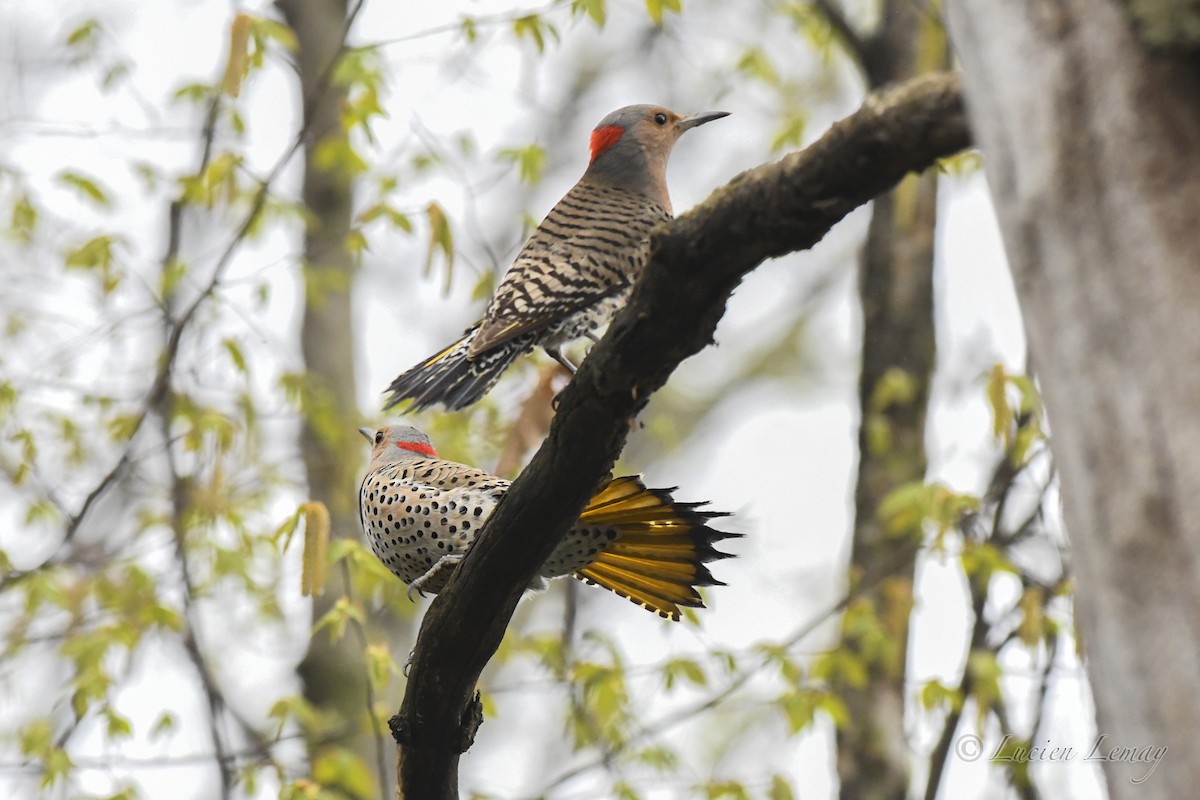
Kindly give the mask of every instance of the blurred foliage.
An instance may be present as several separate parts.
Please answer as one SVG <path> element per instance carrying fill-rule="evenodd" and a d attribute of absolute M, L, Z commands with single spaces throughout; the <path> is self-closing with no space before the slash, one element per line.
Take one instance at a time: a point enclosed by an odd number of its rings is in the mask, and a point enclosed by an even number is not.
<path fill-rule="evenodd" d="M 158 114 L 188 121 L 196 163 L 181 168 L 145 148 L 112 169 L 65 160 L 48 182 L 0 159 L 0 243 L 10 290 L 0 304 L 0 469 L 6 479 L 1 507 L 20 532 L 0 541 L 0 635 L 10 708 L 0 749 L 0 771 L 27 776 L 47 797 L 138 797 L 138 753 L 153 752 L 155 766 L 189 767 L 199 751 L 230 797 L 355 798 L 376 796 L 376 766 L 343 745 L 350 731 L 372 731 L 392 766 L 386 723 L 403 693 L 406 642 L 386 640 L 384 621 L 415 614 L 406 592 L 358 539 L 331 536 L 329 508 L 309 502 L 296 465 L 298 421 L 305 416 L 323 441 L 355 436 L 359 420 L 340 419 L 297 369 L 290 332 L 268 331 L 261 317 L 301 284 L 330 278 L 294 262 L 234 267 L 237 256 L 318 223 L 280 179 L 307 132 L 299 129 L 266 162 L 253 135 L 266 80 L 289 72 L 295 36 L 275 19 L 236 12 L 220 39 L 195 41 L 221 66 L 210 82 L 179 76 Z M 527 703 L 546 708 L 548 743 L 572 758 L 543 775 L 542 795 L 555 796 L 583 775 L 616 797 L 640 798 L 665 785 L 682 797 L 802 797 L 791 774 L 731 775 L 730 760 L 715 758 L 698 774 L 676 733 L 720 741 L 720 753 L 757 745 L 756 733 L 793 741 L 846 719 L 833 685 L 861 683 L 897 646 L 890 623 L 850 596 L 836 609 L 792 616 L 776 638 L 736 652 L 704 638 L 703 614 L 688 612 L 679 637 L 700 645 L 650 658 L 627 652 L 618 636 L 574 628 L 573 611 L 548 629 L 546 619 L 572 595 L 560 585 L 523 605 L 481 687 L 490 725 L 515 724 Z M 376 133 L 397 80 L 378 43 L 341 52 L 330 78 L 349 90 L 340 120 L 347 137 L 331 137 L 318 161 L 357 180 L 359 209 L 344 246 L 362 259 L 403 239 L 424 251 L 408 271 L 457 299 L 479 307 L 511 252 L 543 210 L 533 192 L 555 169 L 567 126 L 549 119 L 544 139 L 482 148 L 471 134 L 421 134 L 385 152 Z M 926 484 L 902 487 L 879 510 L 890 532 L 937 558 L 954 557 L 983 598 L 995 583 L 1021 585 L 1001 617 L 1009 633 L 968 655 L 963 687 L 928 682 L 919 697 L 929 715 L 957 714 L 971 701 L 980 720 L 1004 709 L 1003 651 L 1022 647 L 1046 662 L 1066 621 L 1067 580 L 1037 583 L 1020 565 L 1013 549 L 1039 531 L 982 524 L 1001 501 Z M 814 369 L 804 329 L 828 287 L 818 285 L 711 385 L 691 392 L 670 388 L 656 397 L 630 459 L 643 468 L 647 448 L 669 452 L 703 428 L 720 399 L 753 382 L 794 386 Z M 549 423 L 541 409 L 563 378 L 528 358 L 498 388 L 519 400 L 488 399 L 464 413 L 419 419 L 447 458 L 517 471 Z M 696 66 L 721 92 L 742 86 L 771 122 L 761 155 L 798 146 L 830 89 L 828 74 L 798 75 L 789 52 L 746 42 Z M 562 0 L 545 7 L 462 18 L 455 23 L 454 53 L 515 46 L 537 63 L 579 36 L 608 37 L 621 49 L 628 45 L 629 9 L 603 0 Z M 293 676 L 303 592 L 336 598 L 310 635 L 356 642 L 370 689 L 357 719 L 326 718 L 298 695 Z M 1045 435 L 1034 382 L 997 369 L 984 388 L 1012 486 L 1045 462 Z M 102 16 L 66 29 L 57 45 L 70 70 L 91 71 L 99 94 L 110 97 L 138 72 Z M 646 42 L 670 42 L 688 20 L 716 14 L 712 3 L 647 0 L 632 23 Z M 764 11 L 830 66 L 839 58 L 829 26 L 803 2 L 779 2 Z M 843 611 L 868 658 L 808 649 L 814 628 Z M 480 219 L 468 174 L 507 184 L 502 226 Z M 906 376 L 897 372 L 872 399 L 879 409 L 905 398 Z M 445 181 L 463 189 L 464 204 L 451 206 L 439 189 Z M 296 758 L 296 739 L 319 745 L 312 764 Z M 180 682 L 170 692 L 146 676 L 160 670 Z M 161 708 L 143 720 L 147 684 Z M 145 224 L 161 226 L 158 237 L 137 236 Z M 97 789 L 96 772 L 117 777 Z M 886 429 L 871 440 L 886 448 Z"/>

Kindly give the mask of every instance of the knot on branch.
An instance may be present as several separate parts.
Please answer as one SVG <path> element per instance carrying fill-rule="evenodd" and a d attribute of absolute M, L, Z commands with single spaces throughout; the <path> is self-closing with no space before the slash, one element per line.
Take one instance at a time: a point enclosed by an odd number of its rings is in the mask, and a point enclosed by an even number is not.
<path fill-rule="evenodd" d="M 464 753 L 473 745 L 476 734 L 483 721 L 483 711 L 480 692 L 477 690 L 460 716 L 458 728 L 449 744 L 453 751 L 458 754 Z M 420 718 L 410 719 L 408 715 L 402 712 L 391 717 L 388 722 L 389 729 L 395 742 L 402 747 L 411 749 L 434 748 L 433 738 L 421 730 Z"/>

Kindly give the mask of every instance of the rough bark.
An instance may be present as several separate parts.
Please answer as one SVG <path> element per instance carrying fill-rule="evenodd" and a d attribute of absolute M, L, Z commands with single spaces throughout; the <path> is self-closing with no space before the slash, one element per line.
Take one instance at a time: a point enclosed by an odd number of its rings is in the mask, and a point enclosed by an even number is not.
<path fill-rule="evenodd" d="M 357 417 L 350 289 L 355 275 L 355 263 L 344 244 L 352 220 L 352 179 L 342 170 L 321 168 L 314 160 L 315 149 L 330 137 L 343 136 L 338 113 L 346 98 L 345 88 L 330 82 L 330 67 L 341 51 L 347 18 L 347 0 L 281 0 L 276 4 L 297 36 L 296 58 L 308 134 L 304 146 L 303 200 L 312 217 L 304 241 L 305 300 L 301 330 L 301 348 L 307 372 L 304 419 L 300 441 L 310 497 L 325 504 L 330 511 L 332 536 L 357 536 L 356 470 L 362 459 L 353 422 Z M 351 636 L 334 643 L 325 635 L 312 637 L 308 651 L 298 668 L 305 699 L 335 720 L 358 721 L 366 709 L 366 677 L 358 644 Z M 360 735 L 345 742 L 369 764 L 376 761 L 372 738 Z M 329 591 L 312 602 L 315 620 L 323 616 L 341 594 Z"/>
<path fill-rule="evenodd" d="M 1200 313 L 1200 70 L 1196 64 L 1147 55 L 1117 0 L 1062 0 L 1054 4 L 963 0 L 952 6 L 951 31 L 963 63 L 971 108 L 1047 404 L 1079 587 L 1076 604 L 1104 747 L 1169 747 L 1169 751 L 1145 785 L 1130 782 L 1148 771 L 1147 765 L 1105 762 L 1111 798 L 1192 796 L 1200 782 L 1200 760 L 1193 739 L 1200 726 L 1200 585 L 1200 413 Z"/>
<path fill-rule="evenodd" d="M 549 435 L 497 509 L 477 541 L 424 618 L 401 711 L 392 723 L 400 749 L 400 780 L 406 797 L 456 798 L 458 755 L 469 747 L 477 722 L 471 697 L 479 674 L 497 647 L 518 600 L 534 573 L 578 514 L 621 450 L 632 418 L 683 359 L 709 345 L 732 289 L 763 259 L 810 247 L 847 213 L 891 187 L 910 171 L 918 171 L 970 144 L 955 77 L 938 74 L 869 98 L 860 111 L 839 123 L 809 149 L 743 174 L 654 235 L 652 262 L 634 290 L 629 303 L 565 389 Z"/>
<path fill-rule="evenodd" d="M 925 420 L 935 360 L 933 305 L 933 251 L 937 190 L 936 175 L 927 172 L 876 198 L 858 269 L 863 325 L 859 395 L 860 415 L 854 525 L 849 568 L 851 584 L 889 564 L 890 576 L 862 594 L 859 602 L 868 604 L 893 645 L 881 651 L 876 641 L 865 642 L 850 629 L 843 630 L 842 650 L 863 660 L 868 677 L 865 686 L 841 684 L 836 687 L 849 713 L 837 736 L 840 797 L 862 800 L 902 800 L 908 793 L 909 763 L 904 722 L 908 629 L 916 558 L 911 543 L 887 534 L 876 513 L 886 495 L 903 484 L 924 479 L 926 469 Z M 878 26 L 868 38 L 854 33 L 844 43 L 861 66 L 870 90 L 913 77 L 923 68 L 922 60 L 941 66 L 946 52 L 940 32 L 923 25 L 927 11 L 905 0 L 887 0 L 882 7 Z M 909 392 L 882 404 L 880 388 L 902 376 Z M 841 14 L 830 0 L 820 4 L 827 16 Z M 833 27 L 851 31 L 844 18 Z"/>

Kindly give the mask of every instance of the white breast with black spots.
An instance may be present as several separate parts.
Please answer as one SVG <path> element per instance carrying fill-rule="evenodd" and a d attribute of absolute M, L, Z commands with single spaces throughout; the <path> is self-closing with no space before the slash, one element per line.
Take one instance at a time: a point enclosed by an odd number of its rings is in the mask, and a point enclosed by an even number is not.
<path fill-rule="evenodd" d="M 400 580 L 410 583 L 425 574 L 445 555 L 465 552 L 504 493 L 509 482 L 487 476 L 491 480 L 479 480 L 480 472 L 446 469 L 447 462 L 415 460 L 386 466 L 365 477 L 360 493 L 362 524 L 372 551 Z M 442 570 L 424 589 L 435 592 L 443 588 L 453 571 Z"/>
<path fill-rule="evenodd" d="M 618 537 L 616 528 L 594 526 L 572 528 L 556 548 L 540 570 L 539 575 L 545 578 L 551 578 L 570 575 L 592 563 L 600 552 Z"/>

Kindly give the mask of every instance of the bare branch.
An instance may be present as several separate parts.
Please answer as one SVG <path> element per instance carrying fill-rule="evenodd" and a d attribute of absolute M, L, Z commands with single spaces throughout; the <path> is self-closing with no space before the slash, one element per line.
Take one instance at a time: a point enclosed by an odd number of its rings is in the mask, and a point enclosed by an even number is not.
<path fill-rule="evenodd" d="M 843 10 L 836 4 L 836 0 L 812 0 L 811 4 L 821 15 L 829 26 L 840 40 L 849 55 L 865 73 L 869 58 L 868 45 L 848 21 Z"/>
<path fill-rule="evenodd" d="M 922 170 L 971 144 L 956 76 L 933 74 L 869 98 L 861 110 L 836 125 L 809 149 L 740 175 L 691 212 L 656 232 L 651 265 L 635 287 L 628 305 L 564 391 L 548 437 L 495 512 L 468 555 L 424 618 L 402 709 L 392 723 L 401 749 L 401 782 L 407 797 L 457 797 L 457 761 L 474 736 L 469 721 L 477 678 L 498 645 L 521 594 L 620 453 L 634 417 L 682 360 L 708 345 L 733 288 L 764 259 L 811 247 L 840 219 L 914 170 Z"/>

